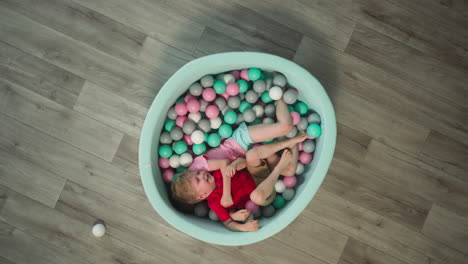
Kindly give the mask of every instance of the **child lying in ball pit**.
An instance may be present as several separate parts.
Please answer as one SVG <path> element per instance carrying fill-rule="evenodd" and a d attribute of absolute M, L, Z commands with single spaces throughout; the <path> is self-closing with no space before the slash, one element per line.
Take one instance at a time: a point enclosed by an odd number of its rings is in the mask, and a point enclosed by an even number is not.
<path fill-rule="evenodd" d="M 258 205 L 265 206 L 272 202 L 276 194 L 274 186 L 280 174 L 286 176 L 293 176 L 296 172 L 298 153 L 297 144 L 307 139 L 307 134 L 303 133 L 293 138 L 279 142 L 271 143 L 250 150 L 252 144 L 266 141 L 275 138 L 287 135 L 292 130 L 292 120 L 286 104 L 282 100 L 278 100 L 276 108 L 277 123 L 271 124 L 260 124 L 248 127 L 244 122 L 234 132 L 231 138 L 226 139 L 220 147 L 211 150 L 195 159 L 190 167 L 179 176 L 171 185 L 172 199 L 189 204 L 194 204 L 206 199 L 209 206 L 228 229 L 235 231 L 256 231 L 258 227 L 258 220 L 252 220 L 242 224 L 235 221 L 245 221 L 249 216 L 249 212 L 244 209 L 247 201 L 251 200 Z M 285 148 L 280 159 L 275 153 Z"/>

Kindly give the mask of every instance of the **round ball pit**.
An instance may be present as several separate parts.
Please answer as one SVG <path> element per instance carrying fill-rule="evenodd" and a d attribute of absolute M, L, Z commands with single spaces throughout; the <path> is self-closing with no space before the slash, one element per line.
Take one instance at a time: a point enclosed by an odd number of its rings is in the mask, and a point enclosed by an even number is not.
<path fill-rule="evenodd" d="M 325 177 L 333 156 L 336 140 L 336 122 L 334 110 L 330 100 L 322 86 L 309 72 L 295 63 L 283 58 L 269 54 L 252 52 L 228 52 L 201 57 L 188 63 L 178 70 L 163 86 L 158 93 L 149 110 L 143 125 L 139 147 L 139 163 L 140 173 L 145 192 L 152 205 L 162 218 L 177 229 L 195 238 L 209 243 L 234 246 L 251 244 L 266 239 L 282 230 L 300 214 L 312 199 Z M 229 230 L 220 223 L 192 215 L 183 214 L 175 209 L 170 202 L 158 163 L 159 156 L 158 152 L 160 132 L 163 128 L 166 114 L 179 96 L 185 93 L 192 84 L 207 74 L 215 74 L 228 71 L 245 69 L 252 67 L 257 67 L 263 70 L 280 72 L 286 77 L 289 85 L 299 90 L 300 98 L 319 114 L 321 118 L 322 135 L 316 139 L 316 147 L 313 161 L 306 166 L 303 174 L 304 182 L 297 187 L 294 199 L 290 201 L 271 218 L 261 218 L 259 231 L 254 232 L 233 232 Z"/>

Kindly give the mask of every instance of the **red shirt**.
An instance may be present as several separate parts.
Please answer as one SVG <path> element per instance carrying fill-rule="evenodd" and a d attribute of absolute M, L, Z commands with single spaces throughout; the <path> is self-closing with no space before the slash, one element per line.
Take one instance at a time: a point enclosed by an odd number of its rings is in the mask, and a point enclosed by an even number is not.
<path fill-rule="evenodd" d="M 209 208 L 215 212 L 222 223 L 230 219 L 229 209 L 244 209 L 246 202 L 250 200 L 250 195 L 256 187 L 255 181 L 253 179 L 251 175 L 248 171 L 244 169 L 245 170 L 237 171 L 231 179 L 231 193 L 233 202 L 232 206 L 225 208 L 221 205 L 221 200 L 223 192 L 223 181 L 222 174 L 220 170 L 213 171 L 212 174 L 214 177 L 217 187 L 207 198 Z"/>

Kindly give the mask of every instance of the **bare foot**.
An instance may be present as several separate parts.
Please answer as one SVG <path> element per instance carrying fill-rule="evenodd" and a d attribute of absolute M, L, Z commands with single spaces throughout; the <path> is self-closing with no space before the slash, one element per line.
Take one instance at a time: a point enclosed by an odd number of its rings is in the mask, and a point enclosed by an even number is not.
<path fill-rule="evenodd" d="M 297 144 L 306 140 L 307 138 L 307 133 L 305 132 L 303 132 L 288 140 L 288 148 L 293 149 Z"/>
<path fill-rule="evenodd" d="M 287 149 L 285 149 L 282 154 L 280 160 L 276 166 L 280 171 L 281 171 L 287 167 L 292 160 L 292 155 L 291 150 Z"/>

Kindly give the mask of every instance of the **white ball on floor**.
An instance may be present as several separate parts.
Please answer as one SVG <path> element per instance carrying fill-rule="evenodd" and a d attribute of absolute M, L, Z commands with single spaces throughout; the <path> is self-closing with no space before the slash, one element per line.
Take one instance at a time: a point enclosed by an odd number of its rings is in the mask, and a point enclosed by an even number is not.
<path fill-rule="evenodd" d="M 103 223 L 98 223 L 94 225 L 92 229 L 92 232 L 95 237 L 101 237 L 105 234 L 106 230 L 106 228 Z"/>
<path fill-rule="evenodd" d="M 193 157 L 188 153 L 184 153 L 180 155 L 179 160 L 180 165 L 184 167 L 187 167 L 191 165 L 193 161 Z"/>
<path fill-rule="evenodd" d="M 260 105 L 256 105 L 251 108 L 255 111 L 255 113 L 257 118 L 259 118 L 264 115 L 264 110 L 262 106 Z"/>
<path fill-rule="evenodd" d="M 304 171 L 304 165 L 302 163 L 298 162 L 296 170 L 296 175 L 301 175 Z"/>
<path fill-rule="evenodd" d="M 282 180 L 278 180 L 275 184 L 275 189 L 277 193 L 281 193 L 285 191 L 286 190 L 286 186 L 284 184 Z"/>
<path fill-rule="evenodd" d="M 180 159 L 179 155 L 172 155 L 169 159 L 169 164 L 172 168 L 176 168 L 180 167 Z"/>
<path fill-rule="evenodd" d="M 270 95 L 271 99 L 276 100 L 274 101 L 281 99 L 281 98 L 283 94 L 282 88 L 278 86 L 274 86 L 270 89 L 269 93 L 269 97 Z"/>
<path fill-rule="evenodd" d="M 200 130 L 195 130 L 191 135 L 191 139 L 194 144 L 200 144 L 204 142 L 205 138 L 205 134 Z"/>

